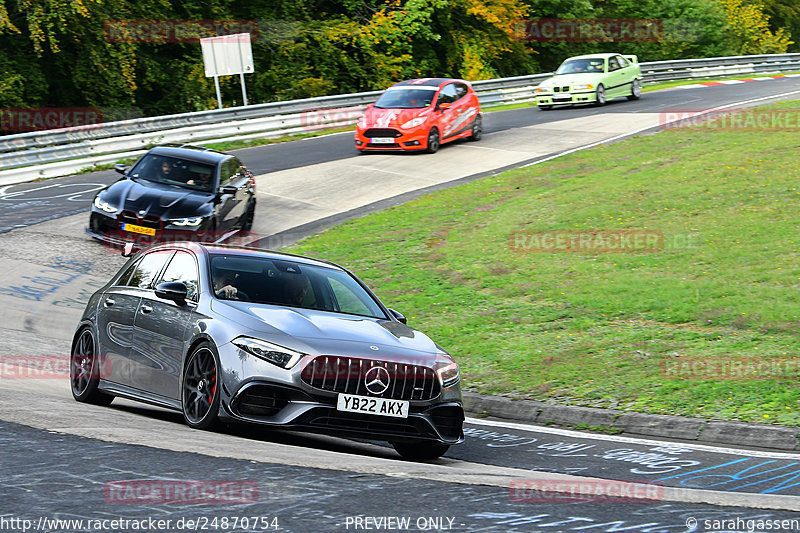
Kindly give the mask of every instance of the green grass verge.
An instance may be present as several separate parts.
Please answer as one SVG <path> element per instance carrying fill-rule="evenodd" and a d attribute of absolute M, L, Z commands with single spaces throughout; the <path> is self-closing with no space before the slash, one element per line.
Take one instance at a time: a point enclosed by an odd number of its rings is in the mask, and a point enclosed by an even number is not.
<path fill-rule="evenodd" d="M 646 412 L 800 425 L 800 384 L 797 379 L 767 380 L 667 379 L 660 370 L 666 362 L 756 357 L 771 360 L 800 355 L 800 234 L 797 217 L 800 189 L 797 174 L 797 131 L 717 131 L 696 127 L 662 132 L 595 148 L 424 196 L 409 203 L 348 222 L 297 244 L 290 251 L 340 262 L 359 274 L 387 304 L 405 313 L 411 325 L 429 334 L 459 359 L 466 389 L 567 404 L 614 408 Z M 510 248 L 509 234 L 516 231 L 614 229 L 624 228 L 663 232 L 665 249 L 652 253 L 523 253 Z M 788 102 L 777 107 L 800 109 L 800 103 Z"/>

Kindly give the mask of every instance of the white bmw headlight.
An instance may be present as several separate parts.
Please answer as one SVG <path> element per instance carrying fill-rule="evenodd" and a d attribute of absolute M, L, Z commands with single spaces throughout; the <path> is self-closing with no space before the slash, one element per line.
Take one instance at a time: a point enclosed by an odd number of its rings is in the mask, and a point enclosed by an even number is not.
<path fill-rule="evenodd" d="M 573 85 L 572 89 L 575 90 L 590 90 L 594 88 L 595 87 L 591 84 L 581 84 L 577 85 Z"/>
<path fill-rule="evenodd" d="M 257 339 L 242 336 L 233 340 L 232 344 L 249 353 L 261 359 L 286 369 L 292 368 L 300 359 L 303 355 L 302 353 L 271 343 Z"/>
<path fill-rule="evenodd" d="M 98 196 L 94 200 L 94 206 L 103 211 L 109 213 L 116 213 L 118 210 L 118 208 L 103 200 Z"/>
<path fill-rule="evenodd" d="M 401 127 L 405 129 L 416 127 L 424 123 L 427 119 L 427 117 L 417 117 L 404 123 Z"/>
<path fill-rule="evenodd" d="M 188 218 L 175 219 L 170 220 L 170 224 L 177 226 L 185 226 L 194 227 L 200 225 L 203 219 L 202 217 L 192 217 Z"/>

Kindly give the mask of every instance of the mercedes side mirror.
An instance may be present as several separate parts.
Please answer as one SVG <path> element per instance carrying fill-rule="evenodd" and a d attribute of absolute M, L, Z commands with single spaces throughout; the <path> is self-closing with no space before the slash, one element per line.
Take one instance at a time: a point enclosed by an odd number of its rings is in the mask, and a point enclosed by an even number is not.
<path fill-rule="evenodd" d="M 130 167 L 127 165 L 120 163 L 114 165 L 114 170 L 119 173 L 123 175 L 125 175 L 127 171 Z"/>
<path fill-rule="evenodd" d="M 389 308 L 390 313 L 394 316 L 395 319 L 404 324 L 407 324 L 407 320 L 405 316 L 401 313 L 393 309 Z"/>
<path fill-rule="evenodd" d="M 184 304 L 186 300 L 188 290 L 185 284 L 181 282 L 163 282 L 158 285 L 155 290 L 156 296 L 163 299 L 171 300 L 180 305 Z"/>

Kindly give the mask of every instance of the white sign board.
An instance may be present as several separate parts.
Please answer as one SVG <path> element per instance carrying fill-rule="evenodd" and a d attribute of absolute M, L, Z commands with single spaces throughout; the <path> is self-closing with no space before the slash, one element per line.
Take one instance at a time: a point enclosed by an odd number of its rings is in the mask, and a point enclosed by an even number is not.
<path fill-rule="evenodd" d="M 250 33 L 242 33 L 200 39 L 205 69 L 205 77 L 212 77 L 250 73 L 254 72 L 254 67 Z"/>

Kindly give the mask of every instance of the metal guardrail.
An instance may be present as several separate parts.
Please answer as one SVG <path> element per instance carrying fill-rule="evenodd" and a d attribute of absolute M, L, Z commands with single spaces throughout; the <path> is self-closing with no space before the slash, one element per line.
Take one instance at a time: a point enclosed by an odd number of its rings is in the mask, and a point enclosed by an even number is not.
<path fill-rule="evenodd" d="M 365 105 L 374 101 L 383 91 L 366 92 L 279 102 L 224 109 L 128 120 L 57 130 L 25 133 L 0 137 L 0 169 L 16 169 L 21 172 L 30 166 L 125 152 L 136 152 L 156 143 L 218 140 L 228 137 L 263 133 L 265 137 L 353 124 Z M 800 71 L 800 54 L 771 54 L 648 62 L 640 63 L 645 83 L 726 75 Z M 536 85 L 553 73 L 472 82 L 482 105 L 487 106 L 529 101 L 534 98 Z M 7 176 L 9 171 L 0 172 Z"/>

